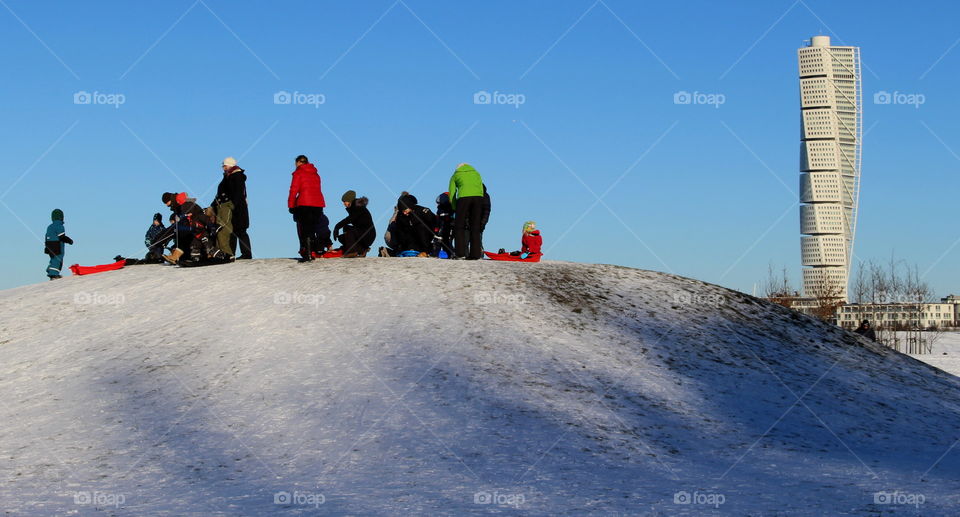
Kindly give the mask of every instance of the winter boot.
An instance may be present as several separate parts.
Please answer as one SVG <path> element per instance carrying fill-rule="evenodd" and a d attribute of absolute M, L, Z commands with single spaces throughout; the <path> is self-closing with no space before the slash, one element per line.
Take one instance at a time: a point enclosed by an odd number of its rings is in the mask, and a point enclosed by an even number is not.
<path fill-rule="evenodd" d="M 206 254 L 208 259 L 216 260 L 225 258 L 226 254 L 216 247 L 213 241 L 206 236 L 204 236 L 202 240 Z"/>
<path fill-rule="evenodd" d="M 181 249 L 177 248 L 172 251 L 170 255 L 164 255 L 162 258 L 171 264 L 176 265 L 184 253 Z"/>
<path fill-rule="evenodd" d="M 314 243 L 312 238 L 308 237 L 306 240 L 306 249 L 304 253 L 304 257 L 306 261 L 314 261 L 313 250 Z"/>
<path fill-rule="evenodd" d="M 311 250 L 310 243 L 310 239 L 306 239 L 306 247 L 299 250 L 300 257 L 297 262 L 303 263 L 315 260 L 314 259 L 314 254 Z"/>

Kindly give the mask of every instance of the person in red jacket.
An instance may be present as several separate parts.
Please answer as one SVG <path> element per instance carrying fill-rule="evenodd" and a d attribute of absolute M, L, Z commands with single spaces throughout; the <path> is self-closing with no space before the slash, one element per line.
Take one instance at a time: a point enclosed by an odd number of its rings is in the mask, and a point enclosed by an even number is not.
<path fill-rule="evenodd" d="M 288 208 L 296 223 L 300 247 L 299 253 L 302 261 L 312 260 L 312 252 L 321 252 L 332 243 L 329 242 L 329 223 L 323 212 L 325 202 L 321 186 L 321 179 L 315 166 L 311 164 L 306 156 L 300 155 L 295 159 L 296 169 L 292 174 L 292 180 L 289 192 L 288 203 Z"/>
<path fill-rule="evenodd" d="M 542 239 L 534 221 L 527 221 L 523 227 L 521 256 L 524 258 L 534 255 L 541 255 Z"/>

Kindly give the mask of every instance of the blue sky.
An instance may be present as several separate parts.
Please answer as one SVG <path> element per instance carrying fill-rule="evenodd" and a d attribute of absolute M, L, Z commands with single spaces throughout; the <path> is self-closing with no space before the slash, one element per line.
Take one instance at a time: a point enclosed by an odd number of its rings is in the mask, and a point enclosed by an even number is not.
<path fill-rule="evenodd" d="M 796 51 L 812 34 L 832 35 L 835 43 L 861 46 L 864 61 L 865 137 L 860 220 L 855 252 L 860 259 L 886 260 L 892 254 L 918 267 L 939 296 L 960 291 L 960 237 L 955 208 L 960 168 L 958 7 L 952 2 L 925 2 L 923 9 L 899 2 L 768 1 L 758 2 L 497 1 L 482 3 L 422 1 L 308 2 L 247 2 L 205 1 L 67 3 L 2 0 L 0 4 L 0 116 L 0 235 L 1 289 L 45 280 L 40 240 L 53 207 L 65 210 L 67 231 L 78 243 L 68 249 L 66 263 L 97 264 L 142 253 L 143 234 L 165 191 L 186 191 L 210 203 L 224 156 L 235 155 L 248 172 L 254 254 L 259 257 L 293 257 L 298 244 L 285 204 L 294 156 L 306 153 L 321 171 L 332 221 L 340 218 L 339 196 L 349 188 L 369 197 L 380 235 L 398 192 L 408 188 L 429 207 L 459 162 L 470 162 L 483 174 L 495 204 L 485 239 L 488 248 L 518 248 L 522 222 L 534 218 L 543 232 L 548 258 L 614 264 L 671 272 L 750 292 L 771 263 L 788 268 L 795 285 L 800 281 L 798 183 L 799 121 Z M 322 96 L 323 105 L 274 104 L 274 95 L 283 92 Z M 674 95 L 684 91 L 716 96 L 723 104 L 675 104 Z M 500 92 L 499 100 L 523 99 L 522 105 L 473 103 L 479 91 Z M 922 99 L 922 104 L 874 104 L 875 93 L 900 93 L 900 99 Z M 98 101 L 124 100 L 121 105 L 73 103 L 77 92 L 99 93 Z"/>

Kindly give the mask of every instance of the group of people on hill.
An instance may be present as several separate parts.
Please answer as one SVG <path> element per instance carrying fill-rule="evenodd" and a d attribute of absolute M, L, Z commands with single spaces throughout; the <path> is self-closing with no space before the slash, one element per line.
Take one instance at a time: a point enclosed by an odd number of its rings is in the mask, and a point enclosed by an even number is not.
<path fill-rule="evenodd" d="M 161 214 L 155 214 L 153 223 L 146 235 L 147 257 L 143 260 L 153 262 L 161 259 L 177 265 L 181 260 L 196 261 L 224 262 L 239 259 L 253 259 L 252 250 L 248 231 L 250 222 L 247 198 L 245 170 L 238 165 L 236 159 L 228 157 L 221 163 L 222 175 L 214 200 L 208 208 L 204 209 L 185 193 L 164 192 L 160 200 L 171 210 L 170 227 L 163 227 Z M 163 255 L 162 251 L 170 242 L 174 243 L 169 254 Z"/>
<path fill-rule="evenodd" d="M 164 192 L 161 201 L 170 211 L 168 225 L 164 225 L 162 213 L 155 213 L 144 241 L 148 251 L 143 259 L 114 258 L 130 264 L 166 262 L 183 265 L 213 264 L 253 258 L 249 232 L 250 222 L 246 185 L 247 175 L 234 158 L 228 156 L 221 164 L 223 175 L 212 203 L 205 209 L 186 193 Z M 379 256 L 426 257 L 474 260 L 483 258 L 482 236 L 491 213 L 491 198 L 479 172 L 469 164 L 460 163 L 450 178 L 448 190 L 436 197 L 437 212 L 421 205 L 415 196 L 405 191 L 399 196 L 384 236 L 386 246 L 379 249 Z M 349 189 L 340 197 L 347 215 L 330 228 L 330 221 L 325 213 L 326 203 L 318 170 L 304 154 L 295 158 L 287 203 L 288 209 L 296 225 L 300 262 L 322 257 L 354 258 L 368 256 L 377 236 L 373 218 L 368 208 L 369 199 Z M 65 234 L 62 211 L 54 209 L 51 226 L 47 230 L 45 251 L 50 257 L 47 273 L 51 280 L 59 278 L 63 263 L 63 245 L 73 243 Z M 516 255 L 539 255 L 541 240 L 532 220 L 524 225 L 521 251 L 512 252 Z M 341 243 L 334 249 L 334 241 Z"/>
<path fill-rule="evenodd" d="M 380 256 L 407 256 L 476 259 L 482 258 L 482 233 L 490 214 L 490 199 L 479 173 L 470 164 L 459 164 L 450 181 L 449 191 L 439 195 L 437 213 L 419 204 L 416 197 L 405 191 L 399 197 L 385 235 L 386 247 L 380 247 Z M 371 250 L 376 238 L 376 230 L 373 218 L 368 209 L 369 199 L 349 190 L 340 197 L 348 215 L 334 225 L 332 235 L 329 220 L 324 212 L 326 206 L 321 179 L 316 168 L 303 154 L 296 158 L 288 199 L 288 209 L 297 225 L 300 261 L 309 261 L 334 252 L 344 258 L 366 257 Z M 339 241 L 340 247 L 334 250 L 333 241 Z M 458 202 L 462 205 L 458 211 L 456 207 Z"/>

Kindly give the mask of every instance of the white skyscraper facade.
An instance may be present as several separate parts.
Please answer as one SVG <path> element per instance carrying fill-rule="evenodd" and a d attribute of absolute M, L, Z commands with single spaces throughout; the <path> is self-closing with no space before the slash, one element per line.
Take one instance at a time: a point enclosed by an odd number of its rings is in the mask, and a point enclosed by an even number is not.
<path fill-rule="evenodd" d="M 801 106 L 800 197 L 801 254 L 803 269 L 803 289 L 806 297 L 835 296 L 846 301 L 858 209 L 861 167 L 862 104 L 860 51 L 858 47 L 831 46 L 829 36 L 813 36 L 809 45 L 798 50 Z"/>

